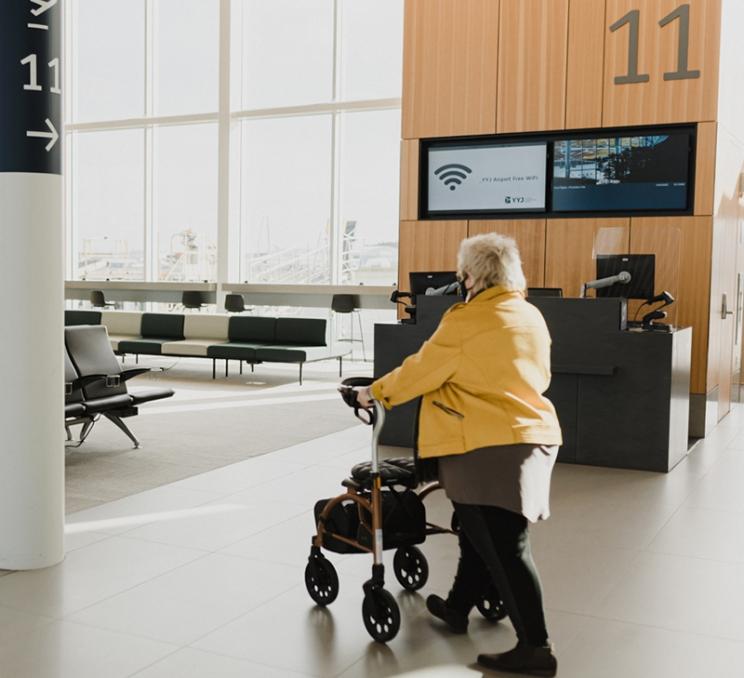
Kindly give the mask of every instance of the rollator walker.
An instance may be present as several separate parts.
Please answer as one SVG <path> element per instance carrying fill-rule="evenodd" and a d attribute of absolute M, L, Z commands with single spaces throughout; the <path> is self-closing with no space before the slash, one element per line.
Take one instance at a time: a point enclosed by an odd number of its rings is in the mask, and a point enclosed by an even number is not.
<path fill-rule="evenodd" d="M 397 580 L 406 591 L 417 591 L 427 583 L 429 570 L 426 558 L 418 546 L 430 535 L 457 534 L 458 528 L 454 515 L 450 526 L 446 528 L 427 522 L 423 500 L 431 493 L 442 488 L 438 482 L 430 482 L 419 487 L 413 460 L 408 458 L 379 459 L 378 441 L 385 419 L 385 408 L 376 400 L 370 409 L 360 407 L 354 387 L 369 386 L 373 380 L 368 378 L 350 378 L 343 381 L 340 390 L 342 397 L 360 421 L 372 427 L 371 461 L 354 465 L 349 476 L 341 482 L 346 492 L 331 499 L 320 500 L 315 507 L 317 531 L 313 538 L 305 576 L 306 589 L 317 605 L 324 607 L 331 604 L 339 594 L 339 581 L 335 566 L 322 554 L 322 549 L 338 553 L 368 553 L 373 555 L 372 577 L 363 584 L 362 614 L 365 627 L 374 640 L 383 643 L 393 639 L 400 629 L 400 611 L 397 601 L 385 587 L 384 577 L 383 550 L 395 549 L 393 568 Z M 486 620 L 497 621 L 504 618 L 506 613 L 498 592 L 493 587 L 476 606 Z"/>

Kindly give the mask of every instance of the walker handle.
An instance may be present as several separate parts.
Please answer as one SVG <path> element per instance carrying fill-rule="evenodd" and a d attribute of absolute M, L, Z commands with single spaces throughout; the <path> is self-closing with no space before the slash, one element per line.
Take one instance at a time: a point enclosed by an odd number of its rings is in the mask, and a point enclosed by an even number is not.
<path fill-rule="evenodd" d="M 367 408 L 363 408 L 359 405 L 358 398 L 358 392 L 354 387 L 366 387 L 373 383 L 373 379 L 365 377 L 352 377 L 344 380 L 341 384 L 338 389 L 344 401 L 348 405 L 354 409 L 355 416 L 366 425 L 370 425 L 375 426 L 378 419 L 377 410 L 374 406 Z"/>

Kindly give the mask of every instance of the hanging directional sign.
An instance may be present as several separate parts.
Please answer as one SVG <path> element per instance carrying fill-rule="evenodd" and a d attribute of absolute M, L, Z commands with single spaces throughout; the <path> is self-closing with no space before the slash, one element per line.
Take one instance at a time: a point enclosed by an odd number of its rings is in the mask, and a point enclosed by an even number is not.
<path fill-rule="evenodd" d="M 62 4 L 60 0 L 0 0 L 0 172 L 27 172 L 61 174 L 62 93 L 61 84 L 62 77 L 61 50 Z"/>

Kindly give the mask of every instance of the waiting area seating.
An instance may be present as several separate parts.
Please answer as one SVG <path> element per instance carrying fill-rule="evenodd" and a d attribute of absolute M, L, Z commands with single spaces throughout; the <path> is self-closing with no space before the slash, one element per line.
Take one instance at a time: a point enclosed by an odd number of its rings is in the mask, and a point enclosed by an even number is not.
<path fill-rule="evenodd" d="M 114 423 L 133 443 L 135 448 L 139 448 L 139 442 L 122 419 L 138 415 L 138 405 L 174 396 L 173 390 L 164 388 L 128 390 L 126 381 L 151 370 L 147 368 L 123 369 L 116 357 L 109 341 L 106 328 L 99 325 L 79 325 L 65 328 L 65 424 L 68 442 L 72 442 L 71 427 L 79 423 L 82 427 L 76 447 L 84 442 L 96 422 L 102 416 Z"/>
<path fill-rule="evenodd" d="M 180 357 L 196 357 L 212 359 L 212 376 L 216 379 L 216 360 L 225 360 L 225 372 L 228 376 L 230 359 L 239 361 L 241 370 L 244 361 L 253 366 L 266 362 L 298 364 L 299 368 L 299 381 L 302 385 L 304 363 L 333 359 L 339 360 L 339 377 L 343 370 L 343 357 L 349 354 L 352 349 L 328 346 L 326 339 L 326 320 L 310 318 L 283 318 L 213 314 L 189 314 L 106 311 L 68 310 L 65 314 L 65 326 L 100 325 L 106 328 L 111 348 L 117 355 L 158 355 Z"/>

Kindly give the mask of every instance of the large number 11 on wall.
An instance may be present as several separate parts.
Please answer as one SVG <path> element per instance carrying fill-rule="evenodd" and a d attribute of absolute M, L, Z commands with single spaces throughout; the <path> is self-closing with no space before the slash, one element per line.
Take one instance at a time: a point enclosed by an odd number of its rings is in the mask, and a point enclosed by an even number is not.
<path fill-rule="evenodd" d="M 677 61 L 677 70 L 663 73 L 663 80 L 676 80 L 695 79 L 701 76 L 700 70 L 692 70 L 688 69 L 689 55 L 690 21 L 690 4 L 683 4 L 659 20 L 658 24 L 662 29 L 676 20 L 679 20 Z M 627 74 L 614 77 L 615 85 L 642 83 L 649 82 L 650 78 L 649 74 L 642 74 L 638 72 L 639 49 L 639 40 L 641 13 L 639 9 L 634 9 L 611 25 L 609 30 L 613 32 L 617 31 L 627 24 L 629 28 Z"/>
<path fill-rule="evenodd" d="M 717 112 L 718 72 L 721 26 L 721 0 L 606 0 L 606 14 L 603 26 L 605 51 L 602 126 L 643 125 L 683 123 L 715 120 Z"/>

